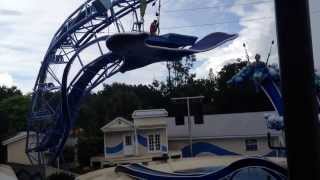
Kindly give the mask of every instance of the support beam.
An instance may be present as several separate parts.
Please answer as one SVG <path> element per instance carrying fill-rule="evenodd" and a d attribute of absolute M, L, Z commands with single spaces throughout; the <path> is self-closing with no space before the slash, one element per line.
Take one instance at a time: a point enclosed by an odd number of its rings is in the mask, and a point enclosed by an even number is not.
<path fill-rule="evenodd" d="M 308 0 L 275 0 L 276 14 L 277 29 L 281 76 L 281 84 L 284 102 L 284 119 L 285 125 L 286 145 L 288 149 L 288 158 L 289 180 L 307 179 L 312 176 L 312 179 L 320 179 L 320 163 L 319 134 L 318 111 L 316 104 L 316 93 L 314 81 L 314 67 L 310 24 Z"/>

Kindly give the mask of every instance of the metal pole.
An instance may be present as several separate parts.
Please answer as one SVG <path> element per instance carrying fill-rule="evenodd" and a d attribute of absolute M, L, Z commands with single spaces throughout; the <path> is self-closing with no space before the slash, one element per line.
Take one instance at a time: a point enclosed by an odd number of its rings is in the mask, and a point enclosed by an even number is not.
<path fill-rule="evenodd" d="M 189 141 L 190 149 L 190 156 L 193 157 L 193 150 L 192 143 L 193 145 L 192 130 L 192 125 L 190 117 L 190 100 L 193 100 L 200 99 L 200 100 L 204 98 L 204 96 L 196 96 L 192 97 L 187 97 L 171 98 L 172 101 L 186 100 L 187 102 L 188 124 Z"/>
<path fill-rule="evenodd" d="M 158 13 L 159 13 L 158 16 L 158 35 L 160 35 L 160 22 L 161 8 L 161 0 L 159 0 Z"/>
<path fill-rule="evenodd" d="M 190 152 L 190 156 L 193 157 L 193 150 L 192 143 L 193 145 L 192 140 L 191 128 L 192 130 L 191 126 L 190 113 L 190 99 L 191 98 L 187 97 L 187 105 L 188 121 L 188 126 L 189 136 Z"/>
<path fill-rule="evenodd" d="M 138 141 L 137 132 L 137 128 L 138 127 L 134 126 L 134 130 L 135 142 L 135 154 L 137 157 L 138 153 Z"/>
<path fill-rule="evenodd" d="M 319 130 L 318 109 L 316 103 L 316 94 L 314 78 L 314 67 L 311 35 L 309 13 L 309 7 L 308 0 L 275 0 L 278 44 L 281 74 L 281 85 L 284 103 L 284 112 L 285 134 L 287 150 L 287 158 L 290 180 L 311 179 L 320 179 L 320 165 Z"/>

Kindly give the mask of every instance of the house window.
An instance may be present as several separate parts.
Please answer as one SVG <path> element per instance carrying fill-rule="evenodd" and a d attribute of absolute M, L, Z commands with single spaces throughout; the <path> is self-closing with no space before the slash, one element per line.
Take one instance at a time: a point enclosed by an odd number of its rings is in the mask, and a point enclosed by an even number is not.
<path fill-rule="evenodd" d="M 148 137 L 148 148 L 150 152 L 160 151 L 161 147 L 160 135 L 158 134 L 150 134 Z"/>
<path fill-rule="evenodd" d="M 175 120 L 175 122 L 177 126 L 182 125 L 184 125 L 184 115 L 182 114 L 178 114 L 180 115 L 176 115 Z"/>
<path fill-rule="evenodd" d="M 149 135 L 148 138 L 148 143 L 149 151 L 154 151 L 154 135 Z"/>
<path fill-rule="evenodd" d="M 255 139 L 246 139 L 245 142 L 246 147 L 246 151 L 257 151 L 258 149 L 257 140 Z"/>
<path fill-rule="evenodd" d="M 177 126 L 182 125 L 186 124 L 185 123 L 185 117 L 187 110 L 187 106 L 183 104 L 177 104 L 179 103 L 172 105 L 172 114 L 175 118 L 175 123 Z"/>
<path fill-rule="evenodd" d="M 195 118 L 194 121 L 195 119 L 195 124 L 204 124 L 203 115 L 199 114 L 201 115 L 197 114 L 193 117 Z"/>
<path fill-rule="evenodd" d="M 157 134 L 155 136 L 155 147 L 156 151 L 160 151 L 160 145 L 161 147 L 160 143 L 161 145 L 160 140 L 160 136 L 161 135 Z"/>
<path fill-rule="evenodd" d="M 203 107 L 202 102 L 194 102 L 191 107 L 191 113 L 194 117 L 194 123 L 197 124 L 204 124 L 203 113 Z"/>
<path fill-rule="evenodd" d="M 125 145 L 128 146 L 132 145 L 132 137 L 130 136 L 125 136 Z"/>

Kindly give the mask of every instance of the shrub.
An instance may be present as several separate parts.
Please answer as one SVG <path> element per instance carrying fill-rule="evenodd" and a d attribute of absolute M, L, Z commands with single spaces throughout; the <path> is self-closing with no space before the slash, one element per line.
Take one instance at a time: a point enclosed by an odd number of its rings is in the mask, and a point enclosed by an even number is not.
<path fill-rule="evenodd" d="M 82 167 L 91 165 L 90 164 L 90 158 L 94 156 L 96 156 L 100 154 L 103 154 L 103 139 L 101 138 L 79 138 L 78 145 L 78 158 L 79 162 Z"/>

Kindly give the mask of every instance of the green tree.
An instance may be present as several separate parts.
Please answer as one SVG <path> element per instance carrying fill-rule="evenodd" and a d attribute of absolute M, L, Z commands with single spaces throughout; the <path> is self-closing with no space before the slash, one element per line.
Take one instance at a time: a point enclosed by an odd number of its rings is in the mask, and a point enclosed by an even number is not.
<path fill-rule="evenodd" d="M 216 85 L 217 89 L 216 93 L 214 97 L 214 103 L 217 108 L 217 113 L 229 113 L 242 112 L 259 111 L 272 110 L 273 109 L 271 104 L 264 93 L 255 87 L 255 85 L 250 81 L 245 82 L 241 87 L 234 87 L 227 84 L 227 81 L 230 79 L 244 67 L 246 66 L 248 62 L 238 60 L 237 62 L 231 63 L 224 66 L 218 73 L 216 80 Z"/>
<path fill-rule="evenodd" d="M 25 130 L 26 128 L 27 115 L 29 107 L 30 101 L 30 97 L 28 96 L 16 95 L 18 96 L 13 96 L 2 100 L 1 102 L 0 100 L 0 114 L 2 114 L 8 121 L 8 126 L 9 132 L 15 132 Z"/>
<path fill-rule="evenodd" d="M 193 67 L 193 65 L 196 60 L 196 56 L 195 55 L 191 55 L 186 57 L 181 59 L 182 60 L 169 62 L 168 61 L 167 66 L 168 72 L 167 83 L 169 87 L 174 87 L 188 83 L 188 82 L 193 80 L 195 78 L 195 74 L 191 73 L 190 72 L 190 71 Z"/>
<path fill-rule="evenodd" d="M 209 71 L 208 76 L 208 80 L 213 81 L 215 81 L 215 76 L 212 68 L 210 68 Z"/>
<path fill-rule="evenodd" d="M 22 95 L 21 91 L 14 86 L 12 87 L 0 86 L 0 101 L 2 100 L 13 96 Z"/>
<path fill-rule="evenodd" d="M 104 150 L 103 136 L 102 135 L 97 137 L 88 137 L 86 136 L 88 135 L 84 134 L 78 138 L 78 160 L 81 166 L 89 166 L 90 164 L 90 158 L 94 156 L 101 155 L 103 154 Z"/>

